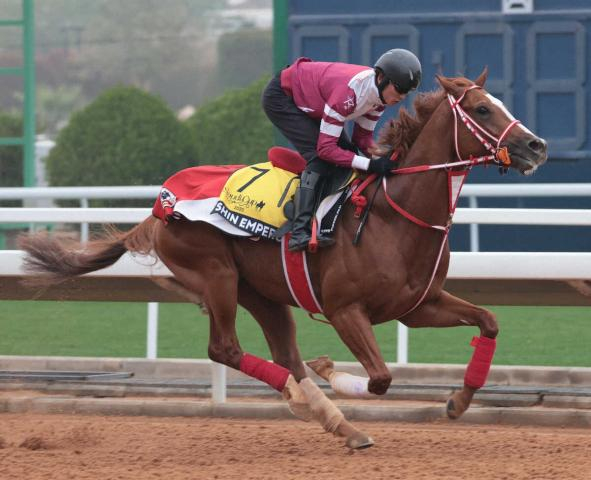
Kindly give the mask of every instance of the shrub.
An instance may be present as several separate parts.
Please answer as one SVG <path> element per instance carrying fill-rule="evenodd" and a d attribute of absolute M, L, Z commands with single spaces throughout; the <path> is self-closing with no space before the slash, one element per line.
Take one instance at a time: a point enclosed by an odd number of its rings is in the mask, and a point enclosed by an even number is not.
<path fill-rule="evenodd" d="M 193 136 L 196 142 L 197 156 L 200 164 L 251 164 L 266 161 L 267 151 L 273 144 L 273 127 L 263 111 L 261 105 L 261 93 L 270 77 L 266 76 L 246 87 L 238 90 L 232 90 L 217 98 L 203 105 L 188 121 Z"/>
<path fill-rule="evenodd" d="M 0 146 L 0 187 L 14 187 L 23 185 L 23 156 L 24 154 L 22 146 Z M 0 112 L 0 137 L 22 137 L 23 133 L 22 117 L 19 115 Z"/>
<path fill-rule="evenodd" d="M 48 177 L 51 185 L 137 185 L 160 184 L 170 175 L 195 163 L 195 149 L 188 128 L 177 120 L 174 114 L 161 98 L 134 87 L 118 86 L 104 92 L 88 106 L 72 116 L 68 125 L 60 131 L 55 146 L 47 159 Z"/>

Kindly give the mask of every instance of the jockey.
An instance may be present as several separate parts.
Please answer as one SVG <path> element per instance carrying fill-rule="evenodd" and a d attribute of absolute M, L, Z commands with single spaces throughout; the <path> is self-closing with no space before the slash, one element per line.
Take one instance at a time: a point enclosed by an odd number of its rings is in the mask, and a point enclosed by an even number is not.
<path fill-rule="evenodd" d="M 295 214 L 288 249 L 294 251 L 306 249 L 311 236 L 311 221 L 323 178 L 329 176 L 336 167 L 352 168 L 382 175 L 393 169 L 395 165 L 388 156 L 371 160 L 371 148 L 373 144 L 373 131 L 386 106 L 397 104 L 412 90 L 417 88 L 421 79 L 421 65 L 415 54 L 403 49 L 394 49 L 386 52 L 378 59 L 373 68 L 343 63 L 315 62 L 307 58 L 299 58 L 270 81 L 262 95 L 263 108 L 270 120 L 285 136 L 305 159 L 308 165 L 301 176 L 301 181 L 295 195 Z M 351 142 L 343 128 L 347 120 L 355 121 Z M 329 237 L 318 234 L 318 244 L 323 247 L 335 242 Z"/>

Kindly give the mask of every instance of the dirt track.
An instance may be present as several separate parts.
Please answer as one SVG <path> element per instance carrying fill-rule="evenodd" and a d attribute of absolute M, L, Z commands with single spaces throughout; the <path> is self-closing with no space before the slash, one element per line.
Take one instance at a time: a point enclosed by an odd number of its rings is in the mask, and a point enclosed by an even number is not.
<path fill-rule="evenodd" d="M 426 425 L 371 423 L 359 424 L 376 439 L 376 447 L 352 453 L 342 446 L 342 440 L 321 433 L 318 426 L 295 421 L 228 420 L 192 418 L 115 417 L 18 414 L 1 414 L 0 419 L 0 480 L 75 479 L 164 479 L 168 480 L 191 479 L 370 479 L 440 480 L 477 479 L 591 479 L 591 431 L 580 429 L 559 429 L 460 425 L 447 422 Z"/>

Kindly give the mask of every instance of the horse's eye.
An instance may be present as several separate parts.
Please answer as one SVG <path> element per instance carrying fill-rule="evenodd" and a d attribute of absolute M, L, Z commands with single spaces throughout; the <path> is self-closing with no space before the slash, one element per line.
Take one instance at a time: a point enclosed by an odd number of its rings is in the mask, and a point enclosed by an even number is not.
<path fill-rule="evenodd" d="M 490 113 L 490 110 L 485 106 L 480 106 L 476 108 L 476 112 L 481 115 L 486 115 Z"/>

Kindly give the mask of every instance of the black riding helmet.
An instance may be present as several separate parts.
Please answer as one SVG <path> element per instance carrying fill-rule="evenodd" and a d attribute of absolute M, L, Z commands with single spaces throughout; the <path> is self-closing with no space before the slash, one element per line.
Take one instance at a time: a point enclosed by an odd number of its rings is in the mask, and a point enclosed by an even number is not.
<path fill-rule="evenodd" d="M 412 52 L 404 49 L 391 49 L 383 54 L 377 61 L 374 66 L 376 73 L 376 85 L 378 89 L 381 101 L 385 103 L 382 95 L 384 90 L 391 82 L 400 94 L 406 94 L 410 91 L 416 89 L 420 84 L 422 72 L 420 61 Z M 385 78 L 379 83 L 377 83 L 377 73 L 382 72 Z"/>

